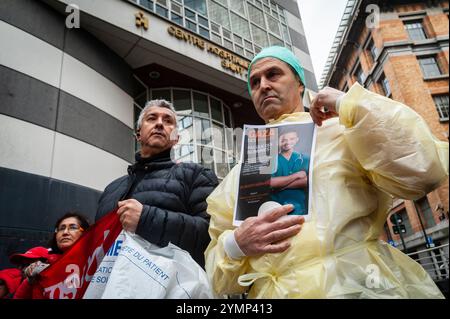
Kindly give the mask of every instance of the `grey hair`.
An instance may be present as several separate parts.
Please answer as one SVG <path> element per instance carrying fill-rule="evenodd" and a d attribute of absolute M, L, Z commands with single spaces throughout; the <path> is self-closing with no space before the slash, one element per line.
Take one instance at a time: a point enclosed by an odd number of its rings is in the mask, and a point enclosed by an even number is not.
<path fill-rule="evenodd" d="M 153 100 L 147 101 L 144 107 L 141 111 L 136 124 L 137 130 L 139 130 L 141 126 L 145 113 L 152 107 L 159 107 L 166 108 L 172 111 L 175 115 L 175 122 L 176 120 L 176 112 L 172 104 L 172 103 L 169 102 L 163 99 L 157 99 Z"/>

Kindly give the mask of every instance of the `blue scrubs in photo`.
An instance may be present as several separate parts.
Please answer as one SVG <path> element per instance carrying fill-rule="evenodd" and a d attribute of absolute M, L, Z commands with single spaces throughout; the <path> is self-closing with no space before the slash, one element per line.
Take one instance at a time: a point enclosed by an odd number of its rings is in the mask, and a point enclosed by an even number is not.
<path fill-rule="evenodd" d="M 288 215 L 306 215 L 308 212 L 306 197 L 306 189 L 302 188 L 293 188 L 291 189 L 285 189 L 277 192 L 275 191 L 271 196 L 273 200 L 281 204 L 281 205 L 290 204 L 294 205 L 294 210 Z M 302 170 L 308 175 L 309 160 L 309 156 L 294 152 L 292 153 L 289 160 L 279 153 L 277 158 L 278 162 L 277 171 L 271 176 L 274 177 L 287 176 Z"/>

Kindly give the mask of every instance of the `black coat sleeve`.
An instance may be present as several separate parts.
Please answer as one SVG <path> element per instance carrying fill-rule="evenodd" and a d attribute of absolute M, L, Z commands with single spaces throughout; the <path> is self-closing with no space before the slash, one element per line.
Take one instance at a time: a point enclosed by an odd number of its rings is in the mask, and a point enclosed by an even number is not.
<path fill-rule="evenodd" d="M 206 212 L 206 199 L 218 183 L 216 176 L 211 170 L 199 167 L 191 178 L 190 188 L 187 195 L 188 199 L 189 214 L 173 211 L 152 206 L 144 205 L 137 229 L 136 233 L 150 242 L 162 247 L 166 246 L 170 242 L 189 252 L 196 262 L 204 268 L 204 252 L 210 240 L 208 232 L 209 222 L 209 216 Z"/>

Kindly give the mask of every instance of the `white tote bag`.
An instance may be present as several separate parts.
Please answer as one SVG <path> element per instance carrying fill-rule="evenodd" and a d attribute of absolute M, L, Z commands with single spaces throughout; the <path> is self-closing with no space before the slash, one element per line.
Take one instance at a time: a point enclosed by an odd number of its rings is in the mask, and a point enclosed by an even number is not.
<path fill-rule="evenodd" d="M 214 298 L 205 272 L 193 259 L 189 253 L 172 244 L 162 248 L 147 241 L 136 235 L 123 230 L 97 269 L 87 289 L 83 298 L 88 299 L 97 299 L 101 298 L 116 299 L 195 299 Z"/>

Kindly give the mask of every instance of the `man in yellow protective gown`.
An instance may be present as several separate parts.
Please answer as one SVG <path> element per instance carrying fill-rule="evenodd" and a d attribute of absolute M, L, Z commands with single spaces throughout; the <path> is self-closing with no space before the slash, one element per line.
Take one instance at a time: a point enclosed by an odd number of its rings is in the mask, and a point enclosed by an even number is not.
<path fill-rule="evenodd" d="M 410 108 L 400 103 L 366 90 L 356 82 L 346 94 L 331 88 L 326 88 L 319 92 L 312 103 L 310 113 L 304 112 L 301 96 L 304 90 L 304 73 L 297 58 L 287 48 L 271 47 L 263 50 L 254 58 L 249 68 L 248 84 L 250 93 L 257 112 L 268 123 L 300 122 L 312 119 L 318 125 L 313 167 L 312 186 L 311 220 L 305 223 L 302 216 L 282 217 L 294 209 L 289 204 L 273 209 L 270 213 L 248 218 L 238 227 L 232 226 L 233 215 L 240 165 L 236 166 L 207 199 L 208 212 L 211 216 L 209 232 L 212 239 L 205 253 L 207 272 L 217 296 L 247 293 L 249 298 L 444 298 L 430 277 L 420 265 L 397 249 L 378 239 L 381 233 L 394 197 L 411 200 L 421 198 L 448 179 L 448 143 L 435 138 L 422 118 Z"/>

